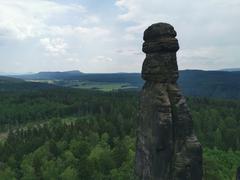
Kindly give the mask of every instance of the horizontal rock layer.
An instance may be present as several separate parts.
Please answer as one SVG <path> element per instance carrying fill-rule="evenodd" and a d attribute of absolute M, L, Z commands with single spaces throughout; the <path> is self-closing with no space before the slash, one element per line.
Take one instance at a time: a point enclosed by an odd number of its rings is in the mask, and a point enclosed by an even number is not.
<path fill-rule="evenodd" d="M 178 40 L 174 38 L 164 38 L 160 39 L 156 40 L 157 41 L 144 42 L 143 47 L 143 52 L 147 53 L 170 52 L 177 52 L 175 51 L 179 50 Z"/>
<path fill-rule="evenodd" d="M 167 82 L 176 82 L 179 76 L 179 75 L 176 58 L 176 53 L 169 52 L 167 53 L 157 53 L 147 54 L 143 64 L 142 73 L 142 78 L 147 81 L 151 81 L 162 82 L 162 83 Z"/>

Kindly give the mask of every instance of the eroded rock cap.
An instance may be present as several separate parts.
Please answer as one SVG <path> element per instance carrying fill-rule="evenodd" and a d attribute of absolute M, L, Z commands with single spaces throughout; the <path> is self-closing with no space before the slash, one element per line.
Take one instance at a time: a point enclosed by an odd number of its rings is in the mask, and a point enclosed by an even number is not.
<path fill-rule="evenodd" d="M 177 34 L 175 30 L 174 31 L 174 27 L 167 23 L 155 23 L 157 24 L 153 24 L 144 31 L 144 38 L 143 36 L 144 41 L 150 41 L 154 40 L 158 38 L 167 38 L 167 37 L 171 38 L 175 38 Z"/>
<path fill-rule="evenodd" d="M 144 35 L 143 51 L 147 54 L 143 64 L 142 73 L 142 77 L 144 80 L 165 83 L 175 83 L 177 80 L 179 75 L 178 70 L 177 62 L 176 53 L 179 48 L 178 40 L 175 38 L 177 34 L 172 25 L 165 23 L 158 23 L 152 25 L 145 30 Z"/>

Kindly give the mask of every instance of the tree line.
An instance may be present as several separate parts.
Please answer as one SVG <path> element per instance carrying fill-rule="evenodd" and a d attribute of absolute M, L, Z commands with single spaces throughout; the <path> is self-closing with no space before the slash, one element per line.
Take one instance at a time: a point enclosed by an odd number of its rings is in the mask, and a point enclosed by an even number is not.
<path fill-rule="evenodd" d="M 105 180 L 117 180 L 134 179 L 134 161 L 137 117 L 138 109 L 138 94 L 135 92 L 111 92 L 107 93 L 103 92 L 69 89 L 53 89 L 30 92 L 5 92 L 0 95 L 0 124 L 2 133 L 9 130 L 8 138 L 5 141 L 0 143 L 0 176 L 3 180 L 14 179 L 78 179 L 90 180 L 94 179 Z M 240 133 L 239 112 L 240 102 L 232 100 L 222 100 L 202 98 L 188 98 L 188 103 L 190 107 L 194 122 L 194 127 L 197 135 L 204 148 L 204 175 L 205 179 L 216 179 L 223 180 L 235 178 L 236 168 L 240 166 L 240 152 L 239 141 Z"/>

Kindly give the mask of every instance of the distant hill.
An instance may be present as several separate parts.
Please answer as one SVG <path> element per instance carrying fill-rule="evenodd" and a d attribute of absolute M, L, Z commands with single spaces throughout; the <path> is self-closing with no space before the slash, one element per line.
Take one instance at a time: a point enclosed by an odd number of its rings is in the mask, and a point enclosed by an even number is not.
<path fill-rule="evenodd" d="M 179 84 L 183 91 L 185 95 L 190 96 L 210 97 L 217 98 L 227 98 L 232 99 L 236 98 L 240 99 L 240 71 L 213 71 L 191 70 L 184 70 L 180 72 Z M 79 71 L 69 71 L 65 72 L 42 72 L 35 74 L 25 75 L 16 77 L 28 80 L 44 80 L 49 83 L 61 86 L 78 88 L 101 89 L 97 87 L 101 86 L 101 87 L 105 85 L 114 86 L 119 83 L 121 85 L 116 88 L 120 87 L 121 90 L 136 89 L 140 89 L 144 82 L 141 78 L 140 73 L 116 73 L 94 74 L 86 74 Z M 94 84 L 98 84 L 95 87 Z M 52 80 L 48 81 L 45 80 Z"/>
<path fill-rule="evenodd" d="M 0 76 L 0 83 L 20 83 L 25 81 L 23 79 L 15 78 L 4 76 Z"/>
<path fill-rule="evenodd" d="M 77 70 L 73 70 L 75 71 L 66 71 L 62 72 L 58 71 L 54 72 L 41 72 L 34 74 L 18 75 L 14 75 L 11 77 L 23 78 L 21 79 L 30 80 L 40 80 L 38 79 L 45 80 L 51 80 L 55 79 L 53 80 L 60 79 L 69 79 L 67 78 L 73 79 L 79 76 L 84 73 Z"/>
<path fill-rule="evenodd" d="M 180 72 L 179 84 L 181 87 L 185 95 L 190 96 L 200 96 L 204 97 L 221 98 L 230 98 L 228 99 L 240 98 L 240 72 L 212 71 L 189 70 L 188 70 L 184 71 Z"/>
<path fill-rule="evenodd" d="M 4 76 L 0 76 L 0 92 L 7 91 L 28 91 L 46 89 L 50 89 L 55 88 L 58 86 L 51 84 L 42 83 L 32 82 L 27 82 L 21 79 L 9 77 Z"/>
<path fill-rule="evenodd" d="M 219 70 L 222 71 L 227 71 L 231 72 L 236 71 L 240 71 L 240 68 L 227 68 Z"/>

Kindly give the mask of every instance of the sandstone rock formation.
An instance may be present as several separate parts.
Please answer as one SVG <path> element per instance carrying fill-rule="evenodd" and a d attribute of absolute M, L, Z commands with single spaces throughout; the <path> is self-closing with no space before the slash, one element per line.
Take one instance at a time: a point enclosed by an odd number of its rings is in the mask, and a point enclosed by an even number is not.
<path fill-rule="evenodd" d="M 136 161 L 136 173 L 137 179 L 144 180 L 202 180 L 202 151 L 201 146 L 193 132 L 193 123 L 185 98 L 183 97 L 177 84 L 177 80 L 179 75 L 178 70 L 176 54 L 179 48 L 178 41 L 176 38 L 176 33 L 173 27 L 166 23 L 158 23 L 150 26 L 144 33 L 144 39 L 143 50 L 146 54 L 142 70 L 142 78 L 146 81 L 141 93 L 139 119 L 137 140 Z"/>
<path fill-rule="evenodd" d="M 240 167 L 238 167 L 236 176 L 236 180 L 240 180 Z"/>

